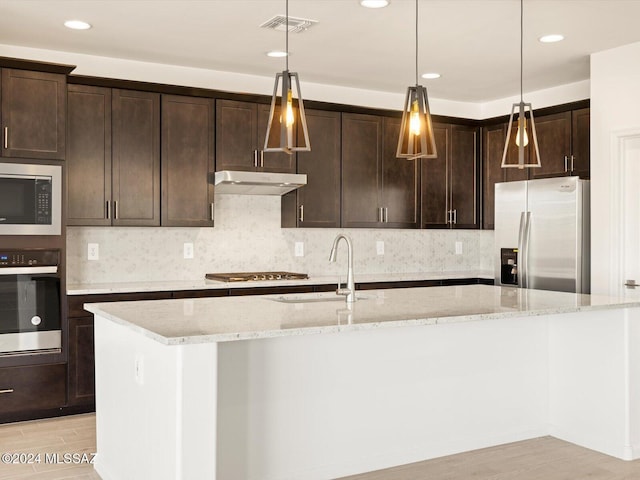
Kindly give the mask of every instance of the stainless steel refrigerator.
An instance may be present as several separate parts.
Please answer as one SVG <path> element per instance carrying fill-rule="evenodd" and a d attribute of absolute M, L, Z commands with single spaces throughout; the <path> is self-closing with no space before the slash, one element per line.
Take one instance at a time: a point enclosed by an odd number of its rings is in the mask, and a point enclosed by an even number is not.
<path fill-rule="evenodd" d="M 495 285 L 581 293 L 590 293 L 590 218 L 589 214 L 590 196 L 589 181 L 573 177 L 556 178 L 500 183 L 495 184 Z"/>

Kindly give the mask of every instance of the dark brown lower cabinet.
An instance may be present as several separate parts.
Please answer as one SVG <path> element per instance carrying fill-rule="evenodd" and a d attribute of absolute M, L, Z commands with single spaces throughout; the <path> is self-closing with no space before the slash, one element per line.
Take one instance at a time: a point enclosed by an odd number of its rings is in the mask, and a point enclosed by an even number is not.
<path fill-rule="evenodd" d="M 0 369 L 0 421 L 11 421 L 13 415 L 20 413 L 60 408 L 64 407 L 66 400 L 66 364 L 47 364 L 30 366 L 8 367 Z"/>
<path fill-rule="evenodd" d="M 83 405 L 95 403 L 95 368 L 94 345 L 94 322 L 93 315 L 79 318 L 69 318 L 69 327 L 68 390 L 68 405 Z"/>

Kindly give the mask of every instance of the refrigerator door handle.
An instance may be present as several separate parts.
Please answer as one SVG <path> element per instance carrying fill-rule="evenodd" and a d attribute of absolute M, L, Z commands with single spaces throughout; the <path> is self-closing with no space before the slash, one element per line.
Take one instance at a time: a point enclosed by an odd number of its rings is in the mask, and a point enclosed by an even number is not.
<path fill-rule="evenodd" d="M 522 273 L 522 288 L 529 288 L 528 275 L 528 269 L 529 247 L 530 240 L 531 218 L 531 212 L 526 212 L 524 215 L 524 230 L 522 246 L 522 254 L 521 259 L 522 265 L 520 269 Z"/>
<path fill-rule="evenodd" d="M 517 265 L 518 267 L 518 287 L 523 288 L 523 280 L 525 272 L 524 259 L 524 248 L 523 241 L 524 243 L 525 221 L 525 212 L 521 212 L 519 228 L 518 245 Z"/>

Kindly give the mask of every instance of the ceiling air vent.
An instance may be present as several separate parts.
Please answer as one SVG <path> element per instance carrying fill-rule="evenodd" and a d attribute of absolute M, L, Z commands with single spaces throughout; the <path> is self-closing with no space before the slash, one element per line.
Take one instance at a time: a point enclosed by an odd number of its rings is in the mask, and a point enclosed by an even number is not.
<path fill-rule="evenodd" d="M 290 33 L 299 33 L 306 30 L 318 22 L 315 20 L 299 18 L 289 16 L 288 23 Z M 280 31 L 286 31 L 286 16 L 282 15 L 277 15 L 260 25 L 260 27 Z"/>

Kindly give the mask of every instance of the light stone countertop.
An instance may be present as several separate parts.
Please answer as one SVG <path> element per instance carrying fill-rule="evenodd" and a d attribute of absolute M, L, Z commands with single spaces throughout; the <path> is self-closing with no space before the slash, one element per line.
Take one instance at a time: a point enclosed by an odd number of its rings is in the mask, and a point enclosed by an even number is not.
<path fill-rule="evenodd" d="M 212 280 L 201 279 L 190 281 L 163 281 L 71 284 L 67 285 L 67 295 L 76 295 L 106 294 L 123 293 L 192 290 L 242 288 L 290 286 L 319 285 L 333 284 L 337 283 L 338 276 L 314 276 L 305 280 L 292 280 L 237 282 L 223 282 Z M 396 273 L 387 273 L 355 275 L 355 283 L 391 282 L 433 280 L 469 278 L 475 278 L 494 279 L 494 271 L 467 271 Z M 340 277 L 345 282 L 345 274 Z"/>
<path fill-rule="evenodd" d="M 85 304 L 86 310 L 125 326 L 163 344 L 172 345 L 218 342 L 359 330 L 393 326 L 426 325 L 567 313 L 589 310 L 605 310 L 640 306 L 640 301 L 631 299 L 482 285 L 468 285 L 360 291 L 358 296 L 363 298 L 349 306 L 332 292 L 282 295 L 268 295 Z M 277 299 L 287 299 L 292 303 L 281 302 Z"/>

